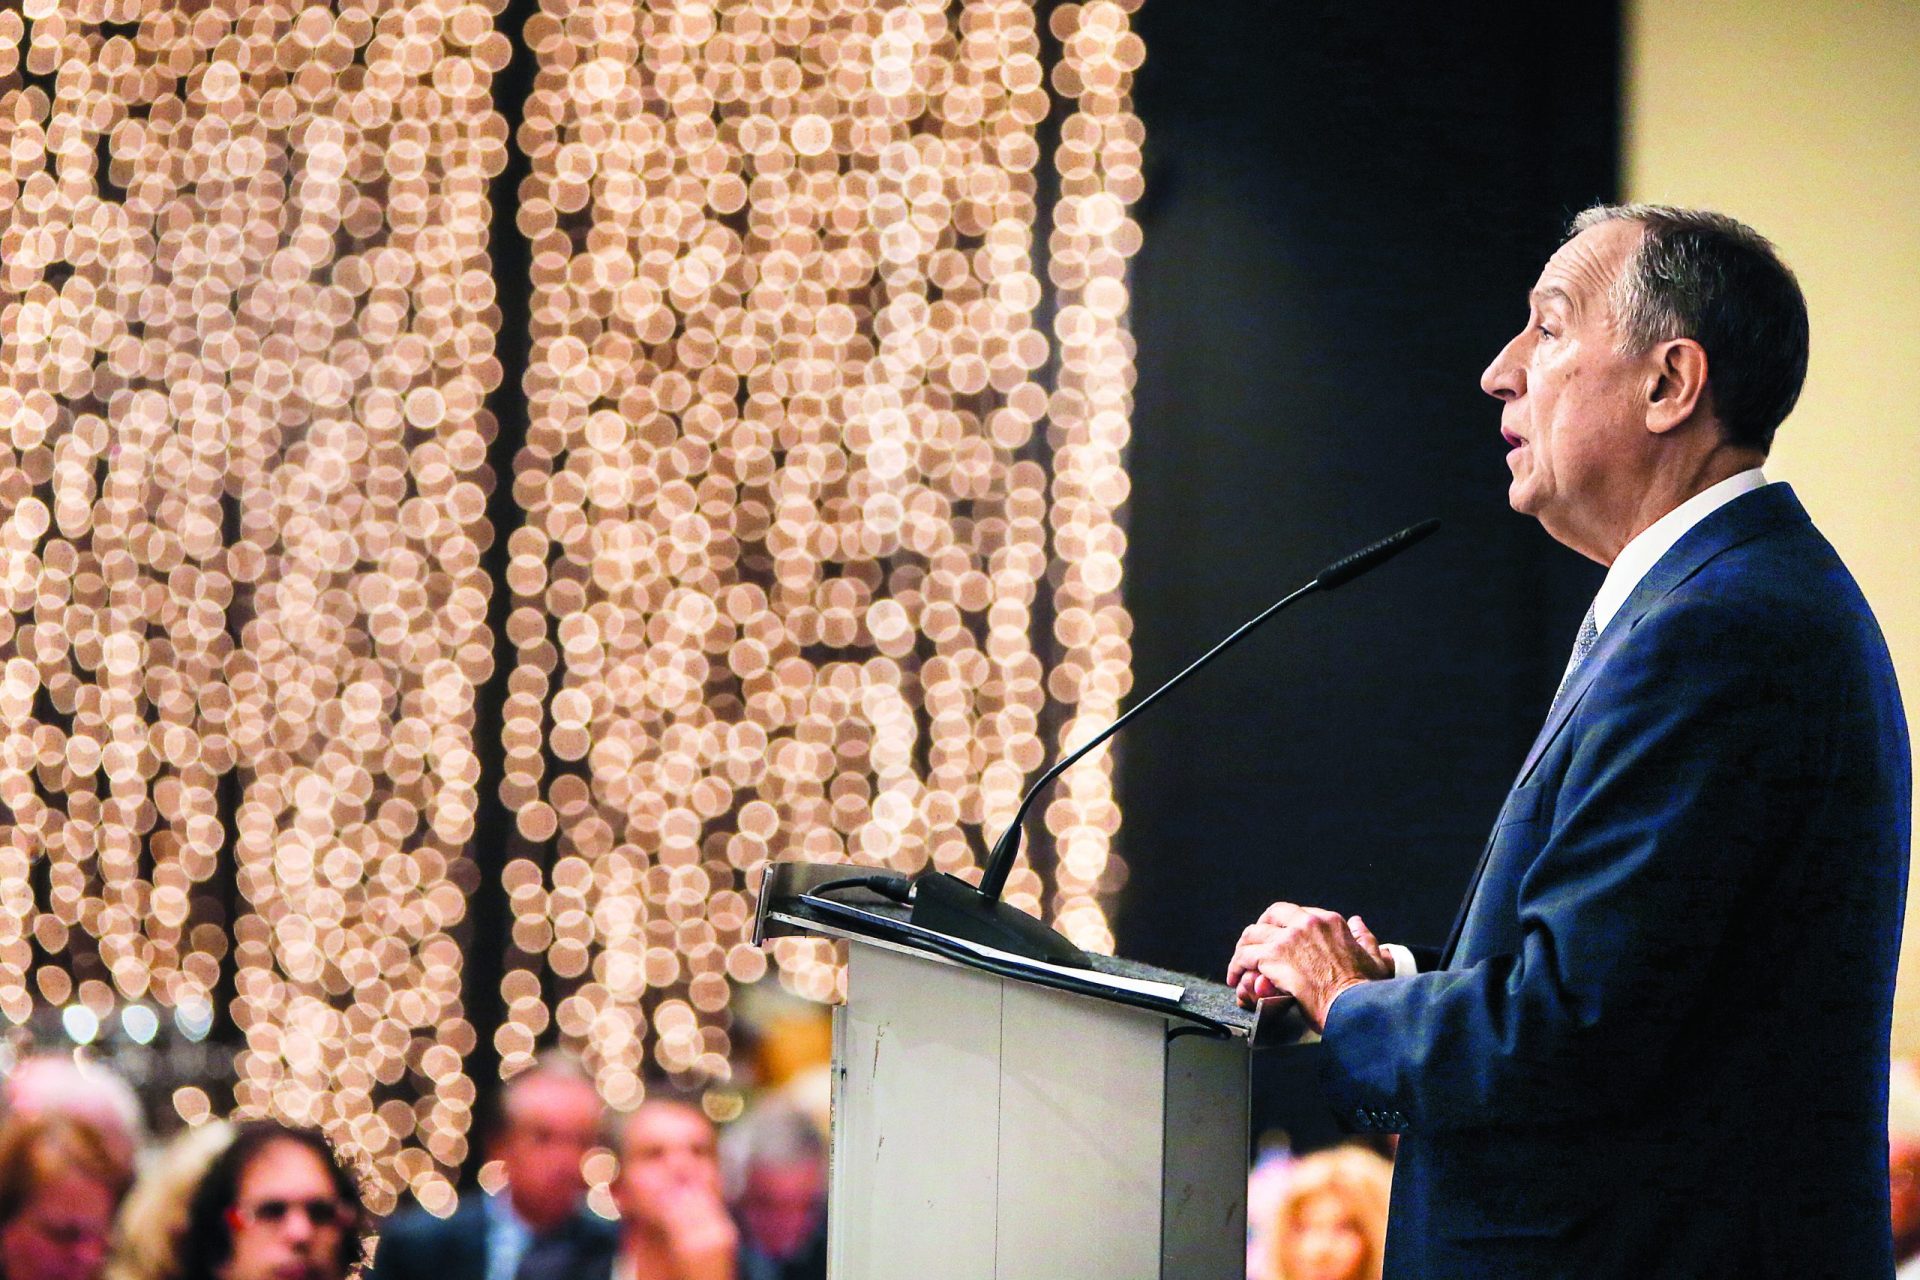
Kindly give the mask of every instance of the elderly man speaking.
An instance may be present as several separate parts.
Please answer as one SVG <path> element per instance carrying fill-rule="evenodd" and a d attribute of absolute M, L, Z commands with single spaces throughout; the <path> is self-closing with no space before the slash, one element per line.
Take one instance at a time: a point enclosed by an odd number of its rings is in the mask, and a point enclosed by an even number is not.
<path fill-rule="evenodd" d="M 1854 581 L 1786 484 L 1768 482 L 1760 467 L 1805 377 L 1808 326 L 1801 291 L 1766 239 L 1717 213 L 1627 205 L 1584 212 L 1531 290 L 1527 324 L 1483 373 L 1482 387 L 1501 402 L 1513 507 L 1609 572 L 1581 627 L 1559 691 L 1498 817 L 1447 946 L 1420 966 L 1380 945 L 1359 918 L 1278 902 L 1244 932 L 1227 976 L 1247 998 L 1288 991 L 1324 1036 L 1326 1093 L 1348 1125 L 1401 1134 L 1385 1267 L 1389 1279 L 1891 1276 L 1886 1126 L 1890 1011 L 1908 860 L 1912 776 L 1906 726 L 1885 642 Z"/>

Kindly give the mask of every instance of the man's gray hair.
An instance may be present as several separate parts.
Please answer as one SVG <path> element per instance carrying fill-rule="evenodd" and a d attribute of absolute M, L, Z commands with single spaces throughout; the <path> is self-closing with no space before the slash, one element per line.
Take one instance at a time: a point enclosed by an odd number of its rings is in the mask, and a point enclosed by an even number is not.
<path fill-rule="evenodd" d="M 725 1196 L 729 1204 L 737 1204 L 746 1189 L 747 1181 L 755 1165 L 782 1165 L 807 1162 L 825 1163 L 827 1156 L 826 1142 L 812 1120 L 789 1101 L 774 1095 L 761 1101 L 719 1135 L 719 1156 Z"/>
<path fill-rule="evenodd" d="M 1642 226 L 1644 238 L 1616 281 L 1612 302 L 1622 353 L 1638 353 L 1663 340 L 1685 337 L 1698 342 L 1707 354 L 1711 404 L 1731 443 L 1768 451 L 1775 431 L 1797 402 L 1807 369 L 1808 323 L 1805 301 L 1795 277 L 1766 238 L 1739 221 L 1718 212 L 1652 204 L 1594 205 L 1574 217 L 1567 238 L 1608 222 L 1629 221 Z"/>

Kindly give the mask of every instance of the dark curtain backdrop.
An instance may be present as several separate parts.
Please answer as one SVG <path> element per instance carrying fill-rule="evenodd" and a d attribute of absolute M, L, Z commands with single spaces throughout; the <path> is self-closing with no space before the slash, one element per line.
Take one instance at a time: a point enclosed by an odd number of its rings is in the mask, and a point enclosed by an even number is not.
<path fill-rule="evenodd" d="M 1524 295 L 1571 212 L 1616 195 L 1619 31 L 1617 6 L 1349 5 L 1291 0 L 1148 0 L 1138 19 L 1149 53 L 1135 96 L 1148 138 L 1144 244 L 1132 283 L 1138 367 L 1127 593 L 1134 616 L 1136 698 L 1333 557 L 1425 515 L 1444 519 L 1442 534 L 1376 575 L 1279 618 L 1125 738 L 1120 767 L 1128 879 L 1117 922 L 1122 954 L 1217 978 L 1241 927 L 1277 898 L 1360 912 L 1384 939 L 1442 942 L 1498 804 L 1541 719 L 1600 571 L 1509 510 L 1496 403 L 1477 389 L 1479 372 L 1525 319 Z M 1257 1059 L 1255 1133 L 1283 1126 L 1304 1146 L 1334 1138 L 1306 1049 Z"/>

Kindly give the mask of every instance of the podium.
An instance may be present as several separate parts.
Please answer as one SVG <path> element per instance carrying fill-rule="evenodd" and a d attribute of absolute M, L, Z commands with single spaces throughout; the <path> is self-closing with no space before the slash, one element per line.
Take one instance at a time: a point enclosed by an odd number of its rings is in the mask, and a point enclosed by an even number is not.
<path fill-rule="evenodd" d="M 1227 987 L 1102 956 L 1093 970 L 1068 969 L 1024 959 L 911 926 L 905 909 L 863 890 L 815 896 L 810 889 L 858 868 L 780 862 L 771 868 L 761 890 L 756 941 L 795 933 L 844 940 L 848 947 L 847 999 L 835 1012 L 829 1221 L 828 1280 L 1240 1280 L 1245 1275 L 1250 1049 L 1301 1039 L 1302 1026 L 1288 1004 L 1242 1011 Z"/>

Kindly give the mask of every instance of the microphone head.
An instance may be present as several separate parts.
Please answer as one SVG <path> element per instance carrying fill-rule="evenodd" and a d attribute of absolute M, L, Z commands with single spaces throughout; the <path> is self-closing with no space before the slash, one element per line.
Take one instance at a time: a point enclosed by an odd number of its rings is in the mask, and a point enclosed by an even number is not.
<path fill-rule="evenodd" d="M 1429 518 L 1399 531 L 1369 546 L 1333 562 L 1315 576 L 1315 585 L 1322 589 L 1333 589 L 1375 568 L 1435 532 L 1441 526 L 1438 518 Z"/>

